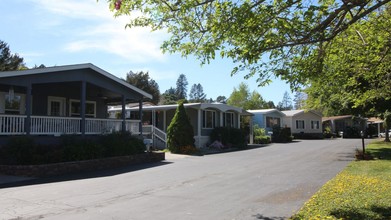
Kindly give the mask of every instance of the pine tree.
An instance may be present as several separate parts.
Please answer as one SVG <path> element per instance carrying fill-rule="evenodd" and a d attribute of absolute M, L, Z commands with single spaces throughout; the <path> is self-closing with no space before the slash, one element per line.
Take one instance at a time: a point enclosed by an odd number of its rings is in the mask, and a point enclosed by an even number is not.
<path fill-rule="evenodd" d="M 183 103 L 184 102 L 180 102 L 177 108 L 174 116 L 170 124 L 167 129 L 167 139 L 168 149 L 173 153 L 191 153 L 195 151 L 195 144 L 194 133 L 193 128 L 187 115 Z"/>

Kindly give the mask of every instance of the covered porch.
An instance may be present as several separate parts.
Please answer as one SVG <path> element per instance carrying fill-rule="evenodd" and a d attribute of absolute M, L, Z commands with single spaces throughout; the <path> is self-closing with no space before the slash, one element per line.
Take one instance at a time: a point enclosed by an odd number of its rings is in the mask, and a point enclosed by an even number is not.
<path fill-rule="evenodd" d="M 147 98 L 152 98 L 152 96 L 103 70 L 91 64 L 72 65 L 17 71 L 2 72 L 0 76 L 0 136 L 25 135 L 50 135 L 59 136 L 65 134 L 91 135 L 102 134 L 118 131 L 128 131 L 134 134 L 142 134 L 142 126 L 140 118 L 129 120 L 125 119 L 125 104 L 139 102 L 138 113 L 142 118 L 142 99 Z M 107 106 L 113 104 L 122 106 L 122 117 L 118 119 L 108 119 Z"/>

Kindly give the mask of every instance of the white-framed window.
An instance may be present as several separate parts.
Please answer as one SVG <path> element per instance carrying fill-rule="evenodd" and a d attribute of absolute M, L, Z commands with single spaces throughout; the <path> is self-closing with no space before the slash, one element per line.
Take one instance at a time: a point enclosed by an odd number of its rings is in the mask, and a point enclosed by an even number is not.
<path fill-rule="evenodd" d="M 65 108 L 66 98 L 62 97 L 60 97 L 48 96 L 48 115 L 51 116 L 65 116 L 65 112 L 66 106 Z"/>
<path fill-rule="evenodd" d="M 268 117 L 267 115 L 266 120 L 266 127 L 269 128 L 273 128 L 275 126 L 281 127 L 280 124 L 280 118 L 274 117 Z"/>
<path fill-rule="evenodd" d="M 318 121 L 311 121 L 311 129 L 319 129 L 320 128 L 319 124 L 321 123 Z"/>
<path fill-rule="evenodd" d="M 216 112 L 211 110 L 203 110 L 203 128 L 214 128 L 215 126 L 215 124 Z"/>
<path fill-rule="evenodd" d="M 20 114 L 21 112 L 22 96 L 20 95 L 15 94 L 11 96 L 9 94 L 5 94 L 5 98 L 4 113 L 7 114 Z"/>
<path fill-rule="evenodd" d="M 69 115 L 72 117 L 80 117 L 81 107 L 81 105 L 80 100 L 72 100 L 71 98 L 69 105 Z M 88 117 L 92 117 L 90 118 L 96 117 L 96 102 L 94 101 L 86 101 L 85 116 Z"/>
<path fill-rule="evenodd" d="M 304 120 L 296 120 L 296 129 L 305 129 L 305 127 Z"/>
<path fill-rule="evenodd" d="M 234 127 L 234 113 L 230 112 L 226 112 L 224 113 L 223 114 L 223 126 L 226 127 Z"/>

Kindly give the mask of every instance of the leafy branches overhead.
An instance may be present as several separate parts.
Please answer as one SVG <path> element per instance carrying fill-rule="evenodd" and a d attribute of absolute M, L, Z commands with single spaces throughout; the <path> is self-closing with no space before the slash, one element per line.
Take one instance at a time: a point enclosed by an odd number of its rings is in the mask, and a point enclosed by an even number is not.
<path fill-rule="evenodd" d="M 232 75 L 243 70 L 248 70 L 247 78 L 257 73 L 260 84 L 268 81 L 273 73 L 291 82 L 293 85 L 306 82 L 306 78 L 284 70 L 296 59 L 298 54 L 304 57 L 310 53 L 320 44 L 331 40 L 343 32 L 350 26 L 358 22 L 387 5 L 391 0 L 320 0 L 316 1 L 304 0 L 277 0 L 273 1 L 255 0 L 251 1 L 247 0 L 232 1 L 228 0 L 108 0 L 112 10 L 117 9 L 116 15 L 128 15 L 130 19 L 128 27 L 149 27 L 153 30 L 165 29 L 172 36 L 163 43 L 162 49 L 167 52 L 180 52 L 183 56 L 194 55 L 200 59 L 202 63 L 206 63 L 218 56 L 225 58 L 231 58 L 237 65 L 232 71 Z"/>

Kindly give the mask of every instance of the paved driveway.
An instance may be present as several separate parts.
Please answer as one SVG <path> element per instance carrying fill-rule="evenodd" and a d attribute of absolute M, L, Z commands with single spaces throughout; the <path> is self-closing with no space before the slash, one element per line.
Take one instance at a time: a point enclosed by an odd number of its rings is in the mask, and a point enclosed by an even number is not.
<path fill-rule="evenodd" d="M 0 219 L 283 219 L 290 216 L 304 204 L 321 186 L 344 168 L 353 158 L 355 148 L 360 146 L 361 140 L 335 139 L 337 140 L 326 140 L 300 141 L 288 144 L 275 144 L 265 147 L 242 151 L 210 155 L 199 157 L 172 158 L 164 162 L 146 166 L 131 167 L 108 172 L 103 172 L 82 176 L 74 176 L 67 179 L 57 179 L 56 182 L 51 182 L 0 189 Z"/>

